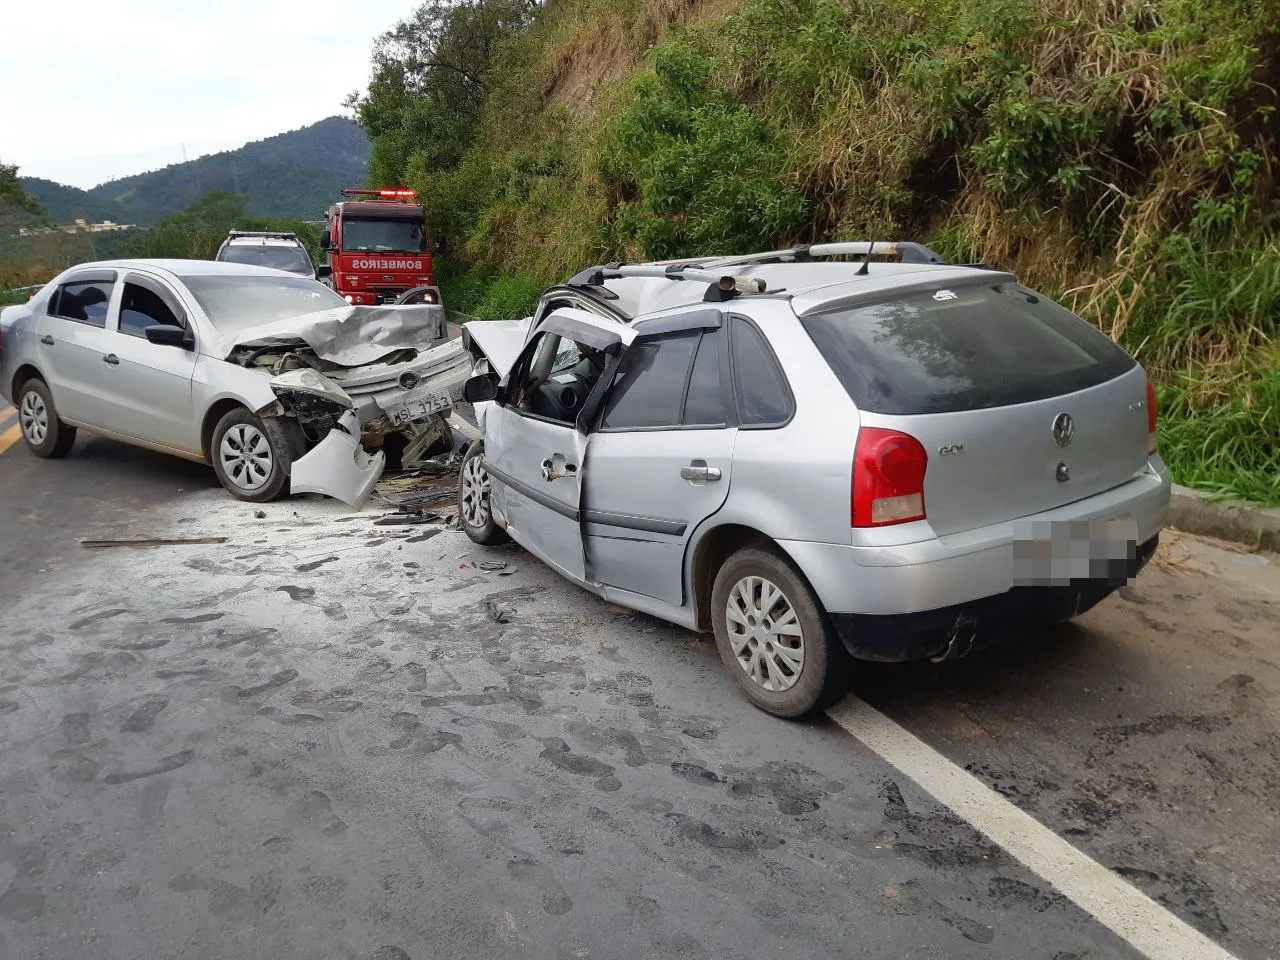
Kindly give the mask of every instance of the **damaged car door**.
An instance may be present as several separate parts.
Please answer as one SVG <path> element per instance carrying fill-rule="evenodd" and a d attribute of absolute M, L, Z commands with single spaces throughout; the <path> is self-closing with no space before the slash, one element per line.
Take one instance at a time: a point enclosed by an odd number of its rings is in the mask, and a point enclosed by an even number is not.
<path fill-rule="evenodd" d="M 633 335 L 626 326 L 574 308 L 556 311 L 542 323 L 506 377 L 495 408 L 489 412 L 485 422 L 485 468 L 495 483 L 494 502 L 512 538 L 563 574 L 579 582 L 585 581 L 585 562 L 581 531 L 582 468 L 586 447 L 585 414 L 598 399 L 607 363 Z"/>
<path fill-rule="evenodd" d="M 737 427 L 732 411 L 729 355 L 720 309 L 704 309 L 636 325 L 636 338 L 623 354 L 602 400 L 600 415 L 590 434 L 583 513 L 586 552 L 593 581 L 679 606 L 684 602 L 683 560 L 688 539 L 701 522 L 721 508 L 728 494 Z"/>
<path fill-rule="evenodd" d="M 201 455 L 199 424 L 193 407 L 192 382 L 195 369 L 197 340 L 189 319 L 176 294 L 160 281 L 137 272 L 125 273 L 115 328 L 109 332 L 106 347 L 103 397 L 109 422 L 117 433 L 197 456 Z"/>

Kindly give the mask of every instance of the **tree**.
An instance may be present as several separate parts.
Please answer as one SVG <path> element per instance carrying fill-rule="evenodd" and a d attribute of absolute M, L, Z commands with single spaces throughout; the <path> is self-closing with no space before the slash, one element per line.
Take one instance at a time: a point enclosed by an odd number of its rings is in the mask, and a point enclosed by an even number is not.
<path fill-rule="evenodd" d="M 16 165 L 6 165 L 0 162 L 0 233 L 15 233 L 18 227 L 45 222 L 45 212 L 37 200 L 26 192 L 18 180 Z"/>
<path fill-rule="evenodd" d="M 257 224 L 249 220 L 246 211 L 246 198 L 226 191 L 212 191 L 177 213 L 160 219 L 154 227 L 132 238 L 131 251 L 133 255 L 144 257 L 170 257 L 190 259 L 212 259 L 229 231 L 233 229 L 256 229 Z"/>
<path fill-rule="evenodd" d="M 376 40 L 373 55 L 373 78 L 365 95 L 354 94 L 348 101 L 373 143 L 368 175 L 370 184 L 381 186 L 404 183 L 412 160 L 418 169 L 437 171 L 455 168 L 474 139 L 476 119 L 487 92 L 495 52 L 501 41 L 529 25 L 538 9 L 537 0 L 427 0 L 413 14 Z"/>

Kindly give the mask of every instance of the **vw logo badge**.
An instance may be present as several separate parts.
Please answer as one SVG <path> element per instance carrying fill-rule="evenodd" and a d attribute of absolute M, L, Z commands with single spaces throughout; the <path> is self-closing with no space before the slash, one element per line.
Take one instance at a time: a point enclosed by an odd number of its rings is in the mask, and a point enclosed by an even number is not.
<path fill-rule="evenodd" d="M 1060 447 L 1065 447 L 1071 443 L 1074 435 L 1074 424 L 1070 415 L 1064 412 L 1056 416 L 1052 425 L 1052 435 L 1054 443 Z"/>
<path fill-rule="evenodd" d="M 400 375 L 398 381 L 401 387 L 407 390 L 411 390 L 418 385 L 420 379 L 418 375 L 410 370 Z M 1055 437 L 1057 427 L 1055 422 Z"/>

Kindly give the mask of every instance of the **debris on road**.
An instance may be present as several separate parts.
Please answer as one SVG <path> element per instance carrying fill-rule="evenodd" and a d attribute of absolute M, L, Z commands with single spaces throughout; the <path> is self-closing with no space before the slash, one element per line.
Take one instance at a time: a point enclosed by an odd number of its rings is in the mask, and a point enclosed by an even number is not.
<path fill-rule="evenodd" d="M 488 571 L 498 571 L 505 570 L 508 565 L 506 561 L 482 561 L 475 565 L 480 569 Z"/>
<path fill-rule="evenodd" d="M 505 624 L 510 622 L 510 617 L 514 612 L 513 608 L 508 605 L 498 603 L 492 600 L 485 600 L 485 612 L 489 619 L 496 623 Z"/>
<path fill-rule="evenodd" d="M 213 545 L 227 543 L 228 537 L 208 537 L 182 538 L 150 538 L 130 539 L 82 540 L 81 545 L 86 548 L 145 547 L 151 547 L 177 545 Z"/>

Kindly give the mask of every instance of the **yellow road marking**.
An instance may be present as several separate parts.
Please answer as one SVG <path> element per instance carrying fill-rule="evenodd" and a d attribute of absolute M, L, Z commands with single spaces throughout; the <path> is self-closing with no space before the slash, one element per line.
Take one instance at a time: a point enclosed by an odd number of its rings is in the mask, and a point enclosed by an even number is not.
<path fill-rule="evenodd" d="M 7 406 L 0 407 L 0 431 L 7 430 L 13 424 L 18 422 L 18 415 L 17 410 Z"/>
<path fill-rule="evenodd" d="M 0 454 L 4 453 L 22 437 L 20 425 L 15 423 L 12 427 L 0 434 Z"/>

